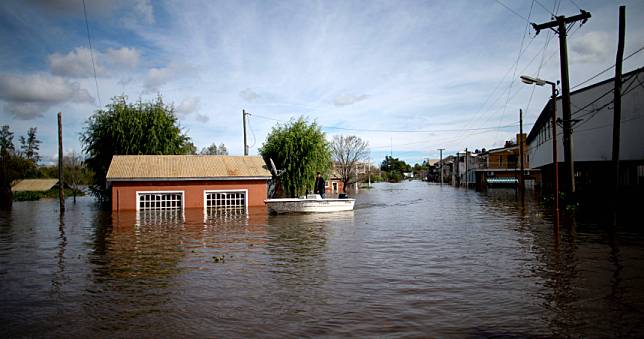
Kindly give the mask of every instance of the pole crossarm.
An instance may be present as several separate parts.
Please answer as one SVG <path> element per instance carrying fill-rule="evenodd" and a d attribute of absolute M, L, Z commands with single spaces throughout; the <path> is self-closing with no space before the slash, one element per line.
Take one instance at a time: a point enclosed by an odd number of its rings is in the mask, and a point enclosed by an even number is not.
<path fill-rule="evenodd" d="M 531 24 L 535 31 L 538 36 L 541 30 L 549 28 L 555 28 L 559 26 L 560 20 L 563 20 L 564 24 L 572 23 L 581 20 L 583 25 L 591 16 L 591 12 L 580 10 L 581 14 L 569 17 L 562 16 L 558 16 L 556 20 L 540 24 L 532 23 Z"/>

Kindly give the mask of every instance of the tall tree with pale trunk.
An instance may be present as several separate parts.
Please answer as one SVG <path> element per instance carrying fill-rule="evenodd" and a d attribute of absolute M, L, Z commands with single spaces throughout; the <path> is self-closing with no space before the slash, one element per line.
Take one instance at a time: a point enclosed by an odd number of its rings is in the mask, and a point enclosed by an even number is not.
<path fill-rule="evenodd" d="M 357 166 L 359 162 L 367 159 L 369 155 L 368 142 L 367 142 L 356 136 L 350 135 L 351 136 L 335 135 L 331 144 L 331 149 L 336 171 L 340 176 L 343 183 L 343 190 L 346 194 L 346 189 L 348 185 L 357 181 Z"/>

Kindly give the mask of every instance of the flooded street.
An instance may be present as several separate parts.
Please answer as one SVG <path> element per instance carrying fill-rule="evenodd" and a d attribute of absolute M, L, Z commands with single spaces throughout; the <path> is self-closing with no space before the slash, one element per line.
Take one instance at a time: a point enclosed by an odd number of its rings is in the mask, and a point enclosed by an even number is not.
<path fill-rule="evenodd" d="M 356 210 L 348 213 L 271 216 L 263 209 L 250 211 L 250 216 L 204 216 L 203 210 L 186 210 L 183 215 L 156 215 L 116 214 L 98 209 L 91 198 L 81 198 L 75 206 L 70 199 L 63 219 L 58 218 L 57 201 L 15 202 L 12 211 L 0 211 L 0 324 L 3 337 L 44 336 L 176 337 L 183 336 L 216 337 L 389 336 L 478 337 L 501 336 L 644 337 L 644 230 L 634 222 L 612 230 L 594 218 L 562 226 L 557 242 L 549 212 L 529 196 L 522 205 L 511 190 L 480 193 L 420 182 L 378 184 L 357 194 Z"/>

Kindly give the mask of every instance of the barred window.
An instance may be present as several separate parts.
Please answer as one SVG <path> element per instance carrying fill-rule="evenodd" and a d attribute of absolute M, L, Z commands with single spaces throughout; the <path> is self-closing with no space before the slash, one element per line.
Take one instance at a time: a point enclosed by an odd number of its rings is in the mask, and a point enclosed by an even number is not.
<path fill-rule="evenodd" d="M 158 210 L 181 209 L 183 208 L 183 194 L 180 192 L 142 192 L 138 194 L 138 210 Z"/>
<path fill-rule="evenodd" d="M 246 210 L 246 191 L 218 191 L 216 192 L 205 192 L 205 207 L 210 210 L 213 209 L 217 210 L 219 209 L 232 210 L 230 209 Z"/>

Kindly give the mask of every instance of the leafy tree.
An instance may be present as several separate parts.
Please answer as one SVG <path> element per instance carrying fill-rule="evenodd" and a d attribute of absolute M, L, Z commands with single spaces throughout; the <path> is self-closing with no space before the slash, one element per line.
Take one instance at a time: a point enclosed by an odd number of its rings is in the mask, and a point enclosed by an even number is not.
<path fill-rule="evenodd" d="M 109 200 L 110 196 L 107 190 L 105 177 L 113 155 L 146 155 L 185 154 L 187 145 L 190 140 L 180 129 L 173 107 L 164 103 L 160 95 L 152 102 L 139 101 L 133 104 L 126 102 L 126 96 L 114 97 L 105 109 L 98 110 L 87 120 L 86 125 L 80 138 L 83 144 L 83 149 L 88 155 L 86 161 L 87 167 L 95 173 L 93 183 L 89 188 L 95 193 L 99 199 Z"/>
<path fill-rule="evenodd" d="M 36 138 L 37 127 L 33 127 L 28 130 L 26 138 L 22 136 L 20 137 L 21 149 L 22 153 L 27 160 L 31 160 L 36 164 L 40 159 L 38 152 L 41 141 Z"/>
<path fill-rule="evenodd" d="M 302 195 L 312 188 L 317 171 L 325 173 L 329 170 L 331 161 L 331 154 L 329 145 L 325 138 L 325 134 L 321 130 L 319 126 L 314 122 L 310 124 L 302 117 L 297 120 L 293 120 L 284 124 L 279 124 L 272 129 L 265 142 L 259 151 L 267 163 L 272 158 L 277 168 L 285 171 L 278 177 L 284 194 L 290 197 L 296 197 Z"/>
<path fill-rule="evenodd" d="M 397 158 L 394 158 L 390 156 L 386 156 L 381 165 L 381 171 L 385 172 L 385 179 L 389 181 L 395 182 L 399 182 L 402 178 L 404 172 L 411 172 L 411 166 L 407 164 L 403 161 Z"/>
<path fill-rule="evenodd" d="M 205 155 L 228 155 L 228 152 L 226 146 L 222 143 L 218 146 L 217 147 L 216 143 L 212 143 L 210 146 L 206 147 L 201 150 L 200 154 Z"/>
<path fill-rule="evenodd" d="M 221 143 L 218 148 L 218 154 L 221 155 L 227 155 L 229 154 L 226 146 L 222 143 Z"/>
<path fill-rule="evenodd" d="M 0 153 L 3 157 L 6 155 L 12 155 L 15 150 L 14 144 L 13 143 L 13 139 L 14 133 L 10 131 L 10 125 L 3 125 L 0 131 Z"/>
<path fill-rule="evenodd" d="M 10 204 L 12 200 L 13 196 L 11 189 L 11 184 L 16 180 L 24 178 L 35 177 L 37 173 L 37 169 L 36 162 L 32 159 L 28 159 L 24 157 L 20 153 L 16 152 L 13 142 L 14 133 L 10 131 L 10 126 L 4 125 L 0 130 L 0 199 L 3 204 Z M 35 128 L 32 128 L 32 134 L 35 140 Z"/>
<path fill-rule="evenodd" d="M 366 160 L 369 154 L 367 142 L 356 136 L 350 135 L 352 136 L 334 136 L 334 137 L 331 143 L 331 149 L 334 162 L 335 162 L 336 170 L 340 175 L 343 183 L 343 191 L 345 192 L 350 183 L 355 182 L 357 178 L 357 165 L 360 160 Z"/>
<path fill-rule="evenodd" d="M 11 184 L 12 179 L 10 175 L 10 162 L 15 150 L 13 143 L 13 132 L 10 131 L 10 126 L 4 124 L 0 130 L 0 161 L 2 162 L 0 166 L 0 201 L 7 204 L 11 204 L 12 199 Z"/>
<path fill-rule="evenodd" d="M 182 154 L 189 155 L 193 155 L 197 154 L 197 147 L 191 141 L 187 141 L 183 148 L 183 150 Z"/>

